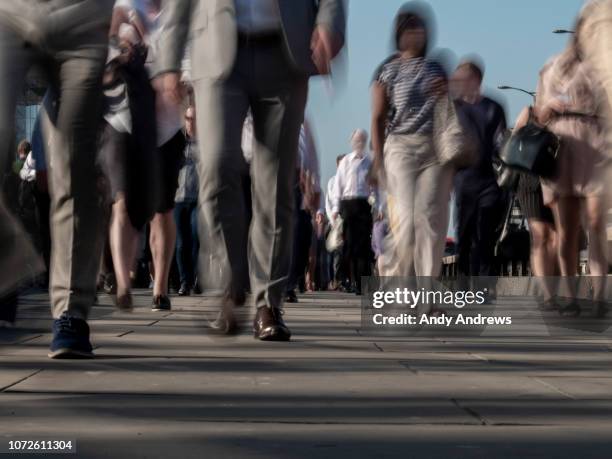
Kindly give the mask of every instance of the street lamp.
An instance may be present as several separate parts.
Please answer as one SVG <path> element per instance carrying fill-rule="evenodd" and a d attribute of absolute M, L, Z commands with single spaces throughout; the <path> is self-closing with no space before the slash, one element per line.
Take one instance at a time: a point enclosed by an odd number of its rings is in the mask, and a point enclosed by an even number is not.
<path fill-rule="evenodd" d="M 535 100 L 536 96 L 536 93 L 532 91 L 528 91 L 524 89 L 505 85 L 502 85 L 498 86 L 499 91 L 500 90 L 513 90 L 522 92 L 529 95 Z"/>

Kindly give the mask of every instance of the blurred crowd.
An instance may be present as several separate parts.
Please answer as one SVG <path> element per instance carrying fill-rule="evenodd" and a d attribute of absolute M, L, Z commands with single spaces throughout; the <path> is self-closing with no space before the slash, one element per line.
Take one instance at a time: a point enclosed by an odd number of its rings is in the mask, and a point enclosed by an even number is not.
<path fill-rule="evenodd" d="M 566 50 L 543 65 L 534 101 L 509 128 L 503 107 L 481 89 L 486 67 L 478 57 L 467 57 L 451 70 L 433 46 L 434 12 L 428 4 L 414 0 L 400 8 L 391 28 L 394 49 L 373 72 L 371 127 L 355 129 L 347 139 L 347 151 L 337 156 L 335 176 L 322 185 L 315 135 L 304 115 L 310 76 L 330 76 L 333 61 L 345 45 L 347 3 L 341 0 L 279 2 L 275 0 L 26 0 L 0 3 L 0 138 L 4 196 L 0 201 L 0 324 L 11 325 L 15 321 L 19 292 L 26 278 L 49 290 L 54 322 L 50 358 L 92 357 L 87 318 L 98 294 L 110 294 L 120 311 L 133 310 L 132 288 L 150 288 L 152 311 L 171 311 L 171 293 L 184 296 L 210 291 L 218 300 L 219 314 L 209 325 L 211 333 L 230 335 L 241 330 L 234 311 L 250 298 L 256 310 L 251 329 L 258 340 L 290 340 L 291 333 L 283 318 L 283 302 L 296 302 L 305 291 L 333 290 L 363 294 L 363 277 L 440 277 L 444 255 L 453 255 L 459 277 L 498 276 L 505 258 L 528 258 L 532 276 L 576 278 L 581 247 L 588 247 L 588 273 L 603 280 L 608 272 L 606 220 L 610 205 L 612 68 L 612 1 L 592 0 L 583 7 Z M 30 68 L 42 70 L 48 85 L 31 137 L 13 148 L 15 107 Z M 558 146 L 552 152 L 538 147 L 536 160 L 547 153 L 554 164 L 554 174 L 521 163 L 511 145 L 529 129 Z M 568 295 L 559 295 L 559 286 L 544 281 L 540 308 L 573 317 L 581 314 L 573 282 L 567 282 Z M 594 284 L 595 315 L 606 315 L 604 280 Z M 452 204 L 456 239 L 451 251 L 447 239 Z M 518 201 L 526 224 L 516 226 L 513 208 Z M 433 306 L 426 313 L 437 316 L 445 312 Z"/>

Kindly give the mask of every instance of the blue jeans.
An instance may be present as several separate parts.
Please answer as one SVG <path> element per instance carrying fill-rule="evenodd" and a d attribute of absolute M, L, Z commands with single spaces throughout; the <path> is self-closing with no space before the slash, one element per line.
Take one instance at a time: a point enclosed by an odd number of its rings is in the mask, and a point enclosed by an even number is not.
<path fill-rule="evenodd" d="M 197 202 L 191 201 L 189 202 L 176 202 L 174 210 L 174 217 L 177 229 L 176 246 L 176 257 L 180 280 L 181 284 L 185 284 L 192 287 L 196 279 L 198 254 L 199 250 L 199 242 L 197 226 L 197 221 L 198 209 Z"/>

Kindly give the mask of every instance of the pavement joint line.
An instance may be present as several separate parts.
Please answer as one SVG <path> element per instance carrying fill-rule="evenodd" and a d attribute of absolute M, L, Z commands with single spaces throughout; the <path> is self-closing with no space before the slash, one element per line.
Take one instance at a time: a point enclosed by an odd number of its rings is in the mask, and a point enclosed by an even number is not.
<path fill-rule="evenodd" d="M 122 337 L 134 332 L 134 330 L 129 330 L 127 331 L 122 333 L 116 336 L 118 337 Z"/>
<path fill-rule="evenodd" d="M 457 407 L 465 412 L 477 420 L 481 423 L 481 425 L 485 426 L 489 425 L 485 418 L 482 417 L 478 412 L 471 408 L 466 406 L 462 406 L 457 399 L 451 397 L 450 401 L 457 406 Z"/>
<path fill-rule="evenodd" d="M 4 393 L 11 392 L 8 390 L 12 387 L 13 387 L 42 372 L 45 369 L 39 369 L 34 372 L 20 379 L 19 380 L 8 385 L 0 388 L 0 393 Z"/>
<path fill-rule="evenodd" d="M 152 326 L 156 324 L 162 320 L 160 319 L 158 319 L 150 323 L 146 324 L 146 326 Z"/>
<path fill-rule="evenodd" d="M 45 335 L 41 334 L 38 334 L 40 335 L 33 336 L 19 341 L 12 342 L 14 343 L 8 343 L 12 345 L 24 344 L 28 342 L 39 338 Z"/>
<path fill-rule="evenodd" d="M 416 375 L 417 374 L 419 374 L 419 371 L 411 366 L 405 361 L 399 361 L 399 364 L 404 367 L 411 372 Z"/>
<path fill-rule="evenodd" d="M 577 398 L 570 394 L 560 389 L 554 385 L 543 380 L 539 377 L 530 377 L 533 379 L 537 382 L 547 387 L 568 398 L 572 400 L 577 400 Z"/>
<path fill-rule="evenodd" d="M 380 352 L 384 352 L 384 349 L 380 347 L 377 343 L 373 342 L 375 343 L 372 343 L 374 347 L 380 351 Z"/>

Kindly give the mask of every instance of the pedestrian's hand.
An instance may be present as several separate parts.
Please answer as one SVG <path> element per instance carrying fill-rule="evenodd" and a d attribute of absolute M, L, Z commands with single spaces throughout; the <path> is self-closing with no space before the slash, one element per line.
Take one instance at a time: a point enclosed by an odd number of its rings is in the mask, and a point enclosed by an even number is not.
<path fill-rule="evenodd" d="M 180 78 L 180 74 L 176 72 L 169 72 L 157 76 L 153 81 L 153 85 L 158 95 L 169 103 L 179 105 L 182 103 L 183 96 Z"/>
<path fill-rule="evenodd" d="M 331 73 L 331 62 L 341 48 L 339 41 L 327 27 L 320 25 L 314 29 L 311 40 L 312 59 L 320 74 L 325 75 Z"/>
<path fill-rule="evenodd" d="M 369 174 L 370 186 L 377 188 L 381 177 L 384 172 L 383 159 L 381 154 L 375 154 L 372 163 Z"/>

